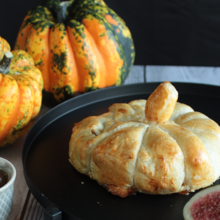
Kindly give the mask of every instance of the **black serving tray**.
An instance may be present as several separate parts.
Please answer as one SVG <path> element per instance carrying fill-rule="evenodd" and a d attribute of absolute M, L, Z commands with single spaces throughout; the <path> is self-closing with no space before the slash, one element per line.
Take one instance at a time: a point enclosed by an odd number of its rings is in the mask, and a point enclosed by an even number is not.
<path fill-rule="evenodd" d="M 125 103 L 137 99 L 146 99 L 160 83 L 143 83 L 107 88 L 82 95 L 69 100 L 55 107 L 39 119 L 32 128 L 25 139 L 22 158 L 25 178 L 28 186 L 31 192 L 40 204 L 46 209 L 52 205 L 59 209 L 62 214 L 62 219 L 99 220 L 150 220 L 157 219 L 170 220 L 183 219 L 182 211 L 185 204 L 195 193 L 191 193 L 188 195 L 175 194 L 169 195 L 150 195 L 138 193 L 134 196 L 130 196 L 126 198 L 121 198 L 110 193 L 96 182 L 88 177 L 77 172 L 68 160 L 68 147 L 73 125 L 86 117 L 93 115 L 99 115 L 108 111 L 108 107 L 114 103 Z M 203 113 L 220 124 L 220 87 L 202 84 L 186 83 L 173 83 L 179 93 L 179 97 L 178 101 L 189 105 L 195 110 Z M 214 183 L 219 184 L 220 180 Z"/>

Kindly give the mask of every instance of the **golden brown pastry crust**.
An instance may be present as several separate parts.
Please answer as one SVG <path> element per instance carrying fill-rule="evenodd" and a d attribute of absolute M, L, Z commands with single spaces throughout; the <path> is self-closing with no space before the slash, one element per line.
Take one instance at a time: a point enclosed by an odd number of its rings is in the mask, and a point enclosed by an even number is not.
<path fill-rule="evenodd" d="M 157 123 L 161 123 L 167 121 L 171 116 L 175 107 L 176 101 L 177 103 L 178 93 L 174 87 L 168 82 L 164 82 L 159 85 L 153 93 L 149 96 L 148 101 L 146 104 L 145 113 L 146 119 L 149 121 L 153 121 Z"/>
<path fill-rule="evenodd" d="M 129 188 L 125 189 L 121 187 L 113 185 L 107 184 L 103 186 L 110 192 L 115 195 L 117 195 L 123 198 L 124 197 L 126 197 L 131 195 L 135 195 L 136 193 L 136 189 L 132 188 Z"/>
<path fill-rule="evenodd" d="M 105 187 L 113 194 L 123 197 L 134 194 L 137 191 L 150 194 L 165 194 L 189 192 L 211 185 L 220 175 L 220 128 L 218 124 L 203 114 L 195 111 L 189 106 L 177 102 L 178 93 L 172 85 L 168 82 L 164 82 L 155 90 L 147 100 L 135 100 L 127 104 L 123 103 L 112 104 L 109 108 L 109 112 L 99 116 L 91 116 L 74 125 L 69 145 L 69 155 L 72 165 L 80 172 L 88 175 Z"/>

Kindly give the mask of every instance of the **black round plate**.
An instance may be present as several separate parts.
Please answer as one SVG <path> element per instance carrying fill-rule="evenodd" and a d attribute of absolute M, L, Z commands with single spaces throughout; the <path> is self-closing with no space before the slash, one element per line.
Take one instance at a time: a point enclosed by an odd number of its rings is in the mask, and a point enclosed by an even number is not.
<path fill-rule="evenodd" d="M 59 208 L 63 213 L 63 219 L 73 219 L 90 220 L 88 219 L 103 220 L 123 219 L 130 220 L 162 219 L 165 220 L 177 219 L 179 220 L 183 219 L 182 212 L 183 208 L 186 203 L 194 194 L 184 195 L 179 194 L 165 195 L 150 195 L 138 193 L 134 196 L 130 196 L 126 198 L 121 198 L 110 193 L 96 182 L 88 177 L 77 172 L 68 160 L 68 147 L 73 125 L 84 118 L 93 115 L 99 115 L 108 111 L 108 107 L 114 103 L 125 103 L 137 99 L 146 99 L 160 83 L 147 83 L 145 84 L 134 84 L 108 88 L 92 92 L 76 97 L 61 104 L 55 107 L 39 119 L 32 128 L 28 134 L 25 141 L 23 151 L 23 163 L 25 179 L 32 193 L 41 205 L 45 208 L 52 204 Z M 189 105 L 195 110 L 203 113 L 220 124 L 220 87 L 189 83 L 173 83 L 179 93 L 179 97 L 178 101 Z M 214 183 L 219 185 L 219 180 Z"/>

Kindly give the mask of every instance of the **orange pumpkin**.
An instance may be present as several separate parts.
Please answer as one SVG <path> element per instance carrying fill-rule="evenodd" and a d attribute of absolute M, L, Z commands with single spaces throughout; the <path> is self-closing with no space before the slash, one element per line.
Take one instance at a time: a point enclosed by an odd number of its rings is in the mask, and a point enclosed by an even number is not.
<path fill-rule="evenodd" d="M 26 52 L 22 50 L 15 50 L 10 53 L 10 47 L 6 40 L 0 37 L 0 96 L 0 147 L 13 143 L 15 140 L 28 131 L 33 120 L 38 114 L 40 110 L 41 106 L 42 99 L 43 79 L 40 70 L 36 68 L 33 60 L 30 55 Z"/>
<path fill-rule="evenodd" d="M 47 0 L 45 3 L 29 11 L 23 22 L 19 31 L 15 45 L 15 49 L 23 49 L 29 53 L 33 58 L 37 67 L 41 70 L 44 80 L 44 88 L 43 99 L 46 95 L 53 94 L 54 99 L 59 102 L 71 97 L 77 93 L 82 93 L 110 86 L 123 84 L 131 69 L 133 64 L 135 55 L 134 46 L 131 34 L 128 28 L 123 20 L 101 0 L 73 0 L 60 3 L 60 0 Z"/>

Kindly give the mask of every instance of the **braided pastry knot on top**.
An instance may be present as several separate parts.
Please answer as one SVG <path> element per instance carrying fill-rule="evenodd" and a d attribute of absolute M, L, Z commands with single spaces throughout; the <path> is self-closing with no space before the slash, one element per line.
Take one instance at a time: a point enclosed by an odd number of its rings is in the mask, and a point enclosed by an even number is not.
<path fill-rule="evenodd" d="M 89 176 L 105 187 L 113 194 L 124 197 L 140 192 L 150 194 L 162 194 L 181 193 L 185 194 L 210 185 L 220 177 L 220 128 L 218 124 L 203 114 L 195 111 L 187 105 L 176 102 L 178 98 L 178 93 L 173 85 L 169 82 L 163 82 L 156 89 L 147 100 L 134 100 L 127 104 L 123 103 L 116 103 L 109 107 L 109 112 L 98 116 L 91 116 L 74 125 L 69 145 L 69 156 L 71 164 L 81 173 Z"/>

